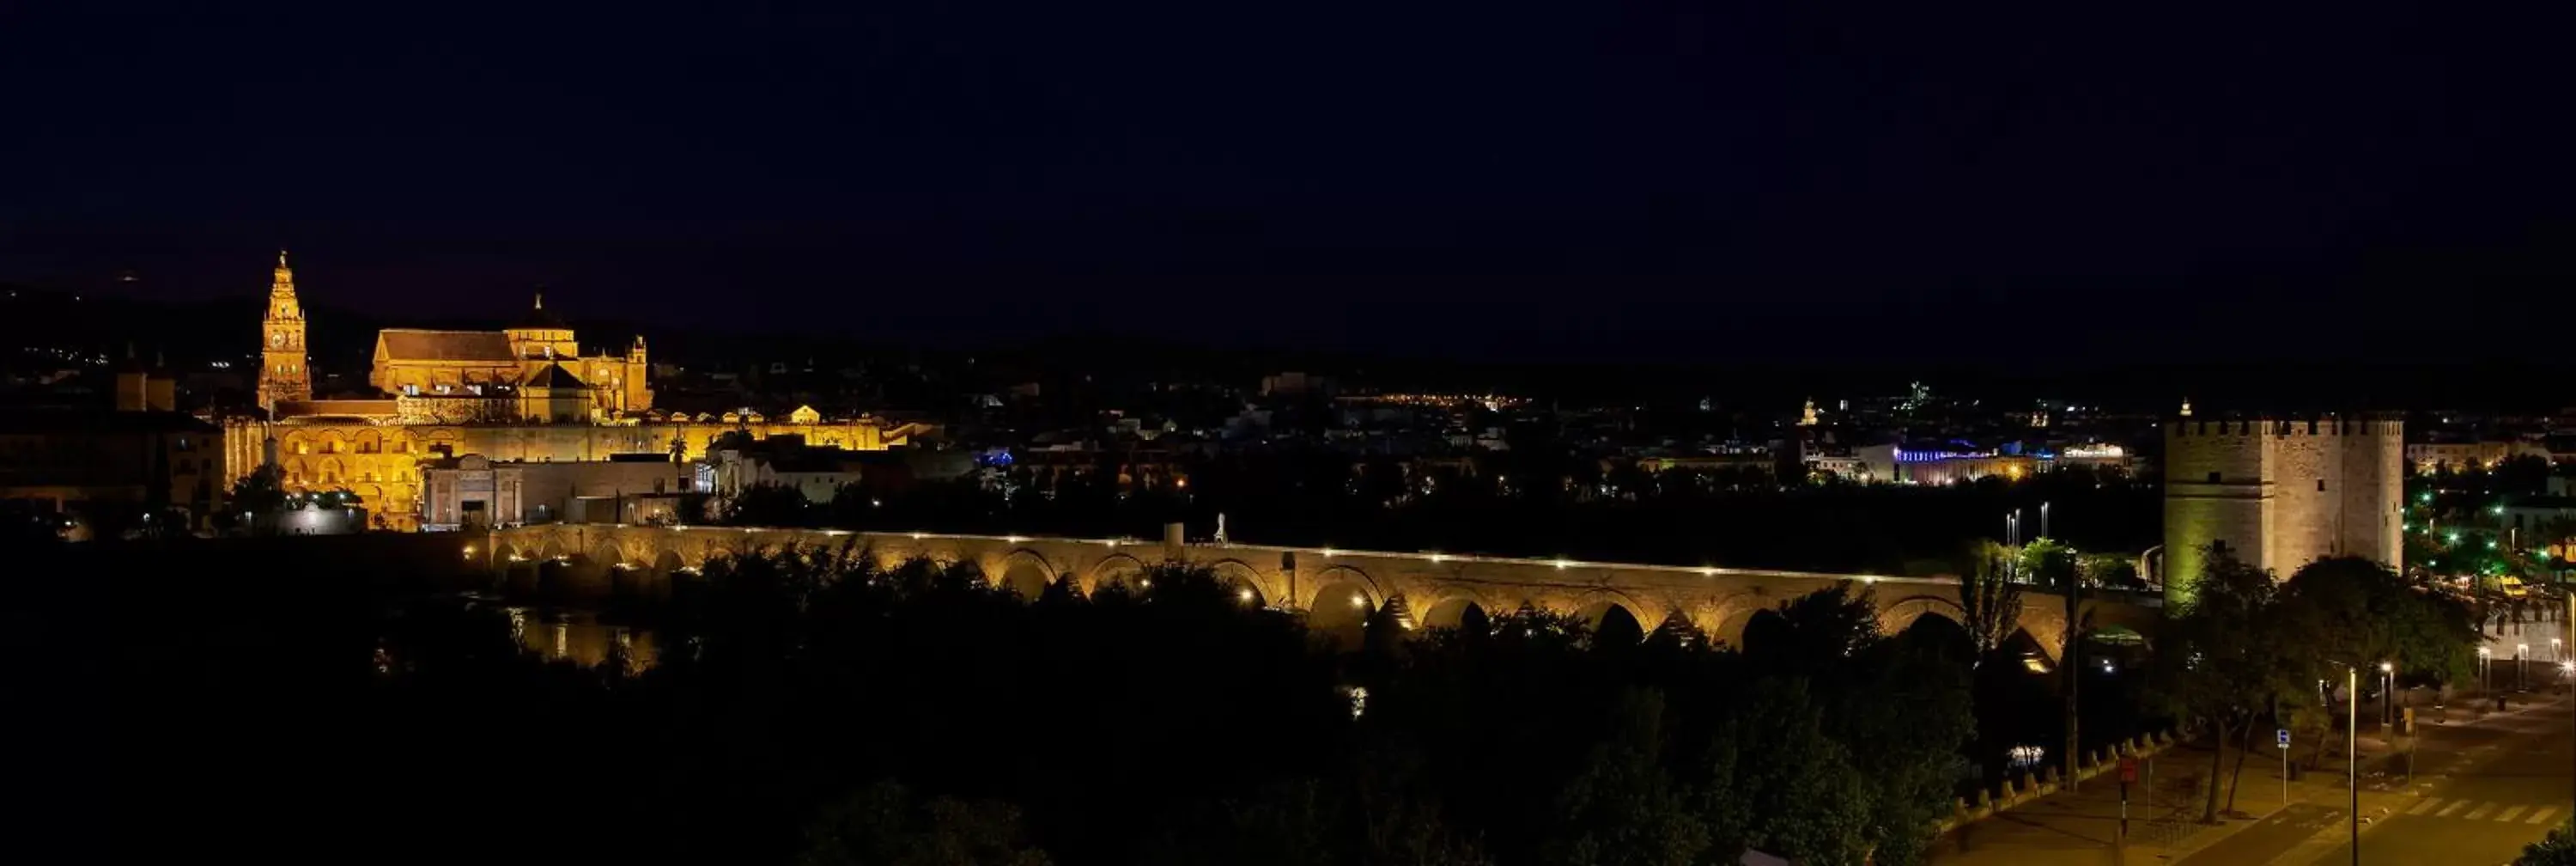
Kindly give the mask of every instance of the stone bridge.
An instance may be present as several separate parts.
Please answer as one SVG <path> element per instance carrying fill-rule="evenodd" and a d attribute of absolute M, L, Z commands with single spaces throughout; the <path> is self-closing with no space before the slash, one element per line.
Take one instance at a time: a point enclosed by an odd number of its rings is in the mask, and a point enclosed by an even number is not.
<path fill-rule="evenodd" d="M 1489 557 L 1485 556 L 1183 542 L 1173 526 L 1164 541 L 692 526 L 670 527 L 594 524 L 553 524 L 496 530 L 487 550 L 467 552 L 501 570 L 567 567 L 574 575 L 616 573 L 634 585 L 666 584 L 673 573 L 692 572 L 712 557 L 791 546 L 856 547 L 889 567 L 920 556 L 944 563 L 971 562 L 989 579 L 1031 597 L 1063 580 L 1085 595 L 1106 584 L 1136 579 L 1150 564 L 1177 560 L 1209 567 L 1252 603 L 1304 611 L 1317 629 L 1353 628 L 1381 610 L 1420 627 L 1454 627 L 1473 613 L 1493 617 L 1527 607 L 1581 616 L 1595 627 L 1623 615 L 1644 631 L 1686 626 L 1711 639 L 1740 647 L 1754 616 L 1807 593 L 1851 580 L 1874 595 L 1884 632 L 1896 634 L 1928 615 L 1963 623 L 1955 579 Z M 2019 625 L 2038 649 L 2053 658 L 2065 644 L 2067 620 L 2063 595 L 2026 589 Z M 2112 625 L 2145 634 L 2159 614 L 2152 596 L 2107 592 L 2085 599 L 2083 616 L 2097 629 Z"/>

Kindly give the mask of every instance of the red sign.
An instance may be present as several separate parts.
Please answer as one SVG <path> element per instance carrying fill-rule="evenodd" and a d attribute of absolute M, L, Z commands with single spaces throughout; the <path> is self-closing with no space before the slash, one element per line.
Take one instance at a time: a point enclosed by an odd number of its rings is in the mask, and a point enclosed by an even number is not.
<path fill-rule="evenodd" d="M 2137 781 L 2138 771 L 2137 760 L 2133 757 L 2122 757 L 2119 764 L 2119 780 L 2123 783 L 2133 783 Z"/>

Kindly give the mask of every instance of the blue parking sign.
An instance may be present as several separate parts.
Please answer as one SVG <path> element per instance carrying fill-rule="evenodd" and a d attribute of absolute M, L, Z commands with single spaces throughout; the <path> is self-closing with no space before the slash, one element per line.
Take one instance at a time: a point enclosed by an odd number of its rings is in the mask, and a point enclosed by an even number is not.
<path fill-rule="evenodd" d="M 2278 729 L 2276 737 L 2277 744 L 2280 748 L 2285 749 L 2289 748 L 2291 744 L 2291 731 L 2288 729 Z"/>

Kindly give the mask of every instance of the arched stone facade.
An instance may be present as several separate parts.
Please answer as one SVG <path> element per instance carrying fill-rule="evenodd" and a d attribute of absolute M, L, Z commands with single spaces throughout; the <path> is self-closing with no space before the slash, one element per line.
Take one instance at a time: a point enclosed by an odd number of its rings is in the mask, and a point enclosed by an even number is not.
<path fill-rule="evenodd" d="M 1418 627 L 1453 627 L 1471 605 L 1493 619 L 1527 606 L 1559 613 L 1601 615 L 1613 606 L 1624 611 L 1649 633 L 1675 618 L 1716 641 L 1739 647 L 1752 616 L 1800 596 L 1849 581 L 1880 604 L 1880 627 L 1893 635 L 1927 614 L 1963 622 L 1954 579 L 1575 562 L 1264 546 L 1197 544 L 1171 546 L 1128 539 L 1039 538 L 806 530 L 595 525 L 550 525 L 500 530 L 494 550 L 532 560 L 579 556 L 603 568 L 620 562 L 661 573 L 702 566 L 710 556 L 800 545 L 871 555 L 888 568 L 915 557 L 972 563 L 996 583 L 1036 585 L 1070 576 L 1086 596 L 1108 583 L 1134 579 L 1157 561 L 1176 560 L 1209 566 L 1223 579 L 1251 590 L 1262 605 L 1311 610 L 1319 596 L 1345 603 L 1357 597 L 1370 612 L 1401 596 Z M 2018 626 L 2054 657 L 2068 636 L 2063 596 L 2026 589 Z M 2083 616 L 2089 627 L 2113 624 L 2148 632 L 2159 613 L 2155 598 L 2106 593 L 2086 598 Z"/>

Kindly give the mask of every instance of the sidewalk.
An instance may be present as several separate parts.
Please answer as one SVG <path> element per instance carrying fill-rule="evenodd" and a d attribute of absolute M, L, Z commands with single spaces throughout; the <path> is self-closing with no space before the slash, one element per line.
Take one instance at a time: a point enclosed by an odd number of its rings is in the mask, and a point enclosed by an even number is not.
<path fill-rule="evenodd" d="M 2247 757 L 2234 799 L 2235 816 L 2227 815 L 2228 791 L 2220 790 L 2221 816 L 2217 824 L 2199 824 L 2212 755 L 2207 747 L 2177 746 L 2141 763 L 2139 782 L 2130 786 L 2128 845 L 2124 856 L 2115 846 L 2121 808 L 2119 783 L 2108 773 L 2083 784 L 2079 791 L 2061 791 L 1951 831 L 1933 843 L 1928 862 L 1950 866 L 2049 866 L 2082 864 L 2227 863 L 2249 862 L 2230 850 L 2276 850 L 2345 825 L 2349 800 L 2342 741 L 2331 742 L 2320 767 L 2289 784 L 2285 803 L 2279 750 L 2259 747 Z M 2361 757 L 2361 813 L 2366 820 L 2385 815 L 2415 796 L 2411 786 L 2385 772 L 2391 764 L 2388 743 L 2376 729 L 2365 728 L 2357 742 Z M 2455 705 L 2442 714 L 2419 710 L 2419 727 L 2429 731 L 2486 717 L 2491 712 Z M 2557 699 L 2537 694 L 2516 696 L 2513 713 Z M 2234 768 L 2237 756 L 2232 749 L 2218 772 L 2223 783 Z M 2305 757 L 2308 746 L 2303 742 L 2293 757 Z M 2152 769 L 2153 791 L 2146 790 Z"/>

